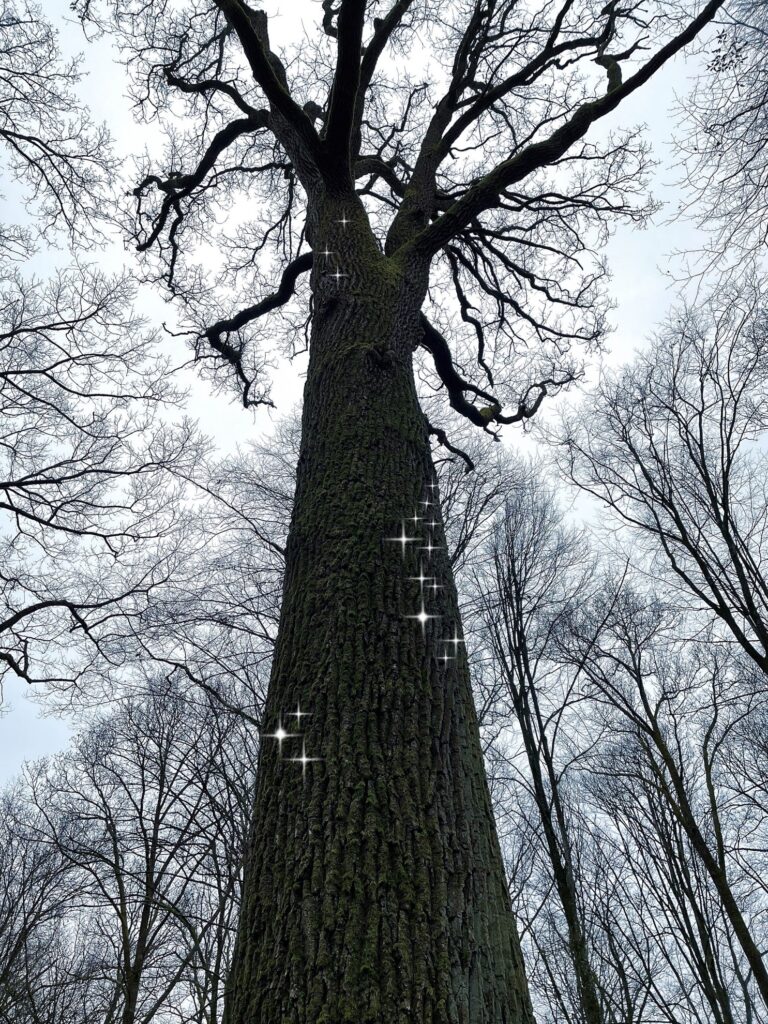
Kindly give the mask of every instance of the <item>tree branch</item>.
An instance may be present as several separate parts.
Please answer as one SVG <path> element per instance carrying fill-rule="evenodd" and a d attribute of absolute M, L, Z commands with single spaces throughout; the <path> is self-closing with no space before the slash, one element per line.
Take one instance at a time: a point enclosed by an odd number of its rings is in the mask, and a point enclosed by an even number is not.
<path fill-rule="evenodd" d="M 696 37 L 698 33 L 714 16 L 725 0 L 709 0 L 699 15 L 680 33 L 659 50 L 642 68 L 621 85 L 611 89 L 601 98 L 581 104 L 566 123 L 559 128 L 546 140 L 530 144 L 517 154 L 497 166 L 477 182 L 438 219 L 400 247 L 431 256 L 446 244 L 477 215 L 496 205 L 502 192 L 544 166 L 550 165 L 564 155 L 571 145 L 584 135 L 592 124 L 612 111 L 628 96 L 647 81 L 672 57 Z"/>
<path fill-rule="evenodd" d="M 366 47 L 361 64 L 358 90 L 356 101 L 354 123 L 356 127 L 361 124 L 364 112 L 366 93 L 369 87 L 379 60 L 390 38 L 402 21 L 404 15 L 412 4 L 414 0 L 398 0 L 383 19 L 374 19 L 374 35 Z"/>
<path fill-rule="evenodd" d="M 366 4 L 365 0 L 342 0 L 337 20 L 337 61 L 328 106 L 329 110 L 323 137 L 324 148 L 328 162 L 335 167 L 334 184 L 348 188 L 352 185 L 351 163 L 353 122 L 361 76 L 360 63 Z"/>
<path fill-rule="evenodd" d="M 564 374 L 562 378 L 550 377 L 532 384 L 528 387 L 515 412 L 508 415 L 503 414 L 501 404 L 496 397 L 463 379 L 455 369 L 449 345 L 445 337 L 421 314 L 421 325 L 424 332 L 421 343 L 433 356 L 436 371 L 448 393 L 450 406 L 473 423 L 491 434 L 489 423 L 507 425 L 533 418 L 551 388 L 558 389 L 572 383 L 575 378 L 571 373 Z M 489 406 L 481 408 L 468 401 L 464 396 L 466 390 L 489 402 Z"/>
<path fill-rule="evenodd" d="M 420 319 L 423 332 L 421 344 L 432 354 L 436 371 L 448 393 L 450 406 L 475 424 L 487 430 L 489 421 L 493 418 L 487 409 L 482 410 L 465 399 L 464 392 L 469 391 L 488 402 L 492 413 L 500 410 L 500 403 L 493 395 L 478 388 L 461 377 L 455 369 L 450 348 L 445 338 L 422 314 Z"/>
<path fill-rule="evenodd" d="M 320 141 L 310 117 L 295 101 L 290 93 L 284 68 L 278 57 L 270 50 L 268 38 L 268 18 L 264 12 L 251 9 L 243 0 L 216 0 L 217 5 L 227 18 L 237 33 L 255 80 L 262 90 L 272 109 L 293 132 L 317 170 L 323 173 L 326 164 Z"/>
<path fill-rule="evenodd" d="M 201 335 L 215 352 L 232 365 L 240 382 L 243 386 L 243 404 L 246 408 L 261 404 L 273 404 L 265 399 L 250 399 L 249 394 L 254 381 L 248 377 L 242 362 L 243 348 L 239 345 L 232 345 L 225 337 L 239 330 L 247 324 L 263 316 L 286 303 L 294 293 L 297 280 L 300 275 L 310 270 L 313 263 L 313 252 L 304 252 L 284 269 L 278 288 L 271 294 L 253 305 L 242 310 L 231 318 L 216 322 Z"/>
<path fill-rule="evenodd" d="M 171 210 L 177 204 L 179 199 L 189 195 L 214 167 L 219 156 L 234 142 L 241 136 L 266 127 L 268 114 L 264 111 L 255 111 L 254 115 L 232 121 L 215 135 L 194 171 L 188 174 L 179 174 L 164 180 L 156 175 L 148 175 L 132 192 L 140 201 L 145 189 L 153 183 L 165 195 L 152 230 L 146 239 L 137 245 L 138 251 L 145 251 L 153 245 L 164 228 Z"/>
<path fill-rule="evenodd" d="M 466 465 L 465 473 L 469 473 L 475 470 L 475 464 L 467 453 L 452 444 L 448 439 L 446 432 L 441 428 L 434 426 L 427 417 L 427 426 L 429 434 L 437 437 L 438 443 L 454 454 L 462 458 Z"/>

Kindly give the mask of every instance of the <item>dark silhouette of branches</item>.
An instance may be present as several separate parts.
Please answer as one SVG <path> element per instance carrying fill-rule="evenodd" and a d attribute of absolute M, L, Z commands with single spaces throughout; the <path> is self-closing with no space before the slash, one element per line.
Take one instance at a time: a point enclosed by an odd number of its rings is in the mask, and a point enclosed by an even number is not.
<path fill-rule="evenodd" d="M 322 4 L 310 43 L 299 52 L 278 52 L 270 42 L 267 15 L 237 0 L 208 3 L 193 13 L 174 13 L 170 5 L 84 0 L 76 6 L 85 24 L 112 32 L 124 52 L 139 113 L 165 122 L 171 97 L 182 104 L 188 120 L 170 130 L 163 166 L 142 168 L 130 235 L 147 264 L 184 305 L 197 356 L 218 383 L 215 361 L 221 361 L 245 405 L 270 404 L 263 337 L 285 329 L 286 349 L 296 351 L 294 335 L 306 327 L 308 294 L 298 275 L 313 266 L 309 292 L 339 287 L 337 254 L 329 249 L 327 224 L 354 214 L 372 252 L 381 248 L 395 264 L 451 298 L 427 309 L 421 345 L 436 358 L 427 378 L 447 390 L 451 406 L 482 428 L 527 420 L 549 396 L 579 379 L 585 353 L 599 345 L 606 331 L 603 263 L 593 256 L 618 218 L 642 223 L 651 207 L 642 194 L 646 151 L 636 131 L 622 132 L 601 142 L 587 140 L 587 132 L 695 37 L 721 6 L 717 1 L 672 11 L 664 4 L 595 5 L 569 2 L 527 8 L 502 0 L 439 7 L 429 2 L 396 2 L 378 17 L 361 3 Z M 388 57 L 428 45 L 445 81 L 413 81 Z M 218 283 L 203 283 L 190 258 L 201 240 L 224 252 L 224 267 Z M 262 205 L 257 219 L 221 233 L 216 213 L 243 200 Z M 232 306 L 232 291 L 250 296 L 242 310 L 221 319 L 221 304 Z M 316 56 L 329 38 L 335 56 L 327 61 Z M 325 200 L 340 205 L 334 213 L 319 213 Z"/>
<path fill-rule="evenodd" d="M 0 227 L 0 252 L 18 257 L 29 253 L 36 231 L 48 237 L 53 230 L 63 226 L 74 240 L 83 239 L 85 231 L 91 232 L 104 213 L 101 199 L 104 180 L 116 170 L 110 155 L 107 129 L 94 125 L 74 90 L 80 78 L 80 61 L 62 59 L 53 28 L 44 18 L 39 4 L 25 0 L 4 0 L 0 8 L 0 134 L 10 172 L 24 186 L 30 207 L 36 216 L 35 228 L 6 226 Z"/>
<path fill-rule="evenodd" d="M 685 166 L 687 195 L 683 210 L 713 236 L 705 256 L 704 268 L 720 261 L 737 268 L 747 255 L 759 258 L 765 247 L 768 229 L 768 163 L 765 156 L 768 139 L 768 78 L 764 58 L 768 37 L 768 12 L 762 0 L 732 0 L 723 9 L 714 45 L 706 46 L 701 55 L 706 64 L 681 112 L 683 133 L 677 144 Z"/>

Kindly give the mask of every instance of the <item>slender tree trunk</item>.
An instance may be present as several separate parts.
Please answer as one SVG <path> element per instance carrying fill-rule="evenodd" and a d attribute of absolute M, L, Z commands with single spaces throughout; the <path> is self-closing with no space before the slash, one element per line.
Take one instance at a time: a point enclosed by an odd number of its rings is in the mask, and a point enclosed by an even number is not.
<path fill-rule="evenodd" d="M 264 722 L 267 734 L 281 727 L 302 738 L 263 739 L 239 933 L 224 1012 L 227 1024 L 527 1024 L 533 1020 L 488 792 L 464 646 L 441 641 L 461 634 L 455 587 L 446 550 L 419 551 L 429 540 L 444 545 L 442 526 L 428 527 L 427 518 L 440 519 L 426 426 L 416 395 L 411 365 L 426 268 L 405 268 L 380 255 L 366 224 L 333 226 L 345 211 L 325 211 L 323 224 L 337 258 L 317 256 L 313 279 L 314 313 L 295 504 L 288 543 L 282 613 Z M 424 591 L 424 606 L 434 616 L 423 625 L 413 617 L 421 608 L 420 583 L 412 581 L 422 563 L 442 589 Z M 422 538 L 405 546 L 387 539 L 398 535 L 405 519 L 406 533 Z M 320 760 L 301 765 L 301 751 Z M 334 268 L 348 276 L 333 279 Z"/>

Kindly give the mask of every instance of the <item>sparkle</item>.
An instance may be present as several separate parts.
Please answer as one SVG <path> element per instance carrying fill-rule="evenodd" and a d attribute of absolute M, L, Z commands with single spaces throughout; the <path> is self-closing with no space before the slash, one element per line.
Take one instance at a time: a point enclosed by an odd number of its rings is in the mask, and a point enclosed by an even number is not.
<path fill-rule="evenodd" d="M 408 577 L 409 580 L 414 581 L 418 581 L 422 590 L 423 590 L 426 581 L 435 579 L 434 577 L 425 575 L 423 572 L 423 564 L 420 568 L 420 572 L 418 576 Z"/>
<path fill-rule="evenodd" d="M 329 250 L 325 249 L 320 251 L 319 254 L 325 257 L 326 259 L 331 256 L 336 254 L 336 251 Z"/>
<path fill-rule="evenodd" d="M 445 664 L 450 661 L 455 660 L 455 657 L 444 652 L 444 653 L 439 656 L 438 660 Z"/>
<path fill-rule="evenodd" d="M 306 778 L 306 770 L 307 764 L 314 762 L 318 762 L 322 760 L 322 758 L 307 756 L 305 742 L 302 745 L 302 756 L 286 759 L 292 762 L 301 764 L 302 768 L 302 777 Z"/>
<path fill-rule="evenodd" d="M 425 608 L 422 600 L 420 611 L 416 614 L 407 616 L 409 618 L 416 620 L 420 623 L 422 630 L 423 635 L 426 629 L 426 623 L 432 619 L 439 618 L 440 616 L 428 613 Z"/>
<path fill-rule="evenodd" d="M 429 528 L 433 529 L 438 527 L 440 524 L 439 520 L 432 519 L 427 521 L 426 524 Z"/>
<path fill-rule="evenodd" d="M 300 707 L 300 703 L 297 703 L 297 708 L 295 712 L 289 713 L 291 717 L 296 717 L 299 724 L 300 724 L 302 718 L 311 716 L 311 713 L 303 712 Z"/>
<path fill-rule="evenodd" d="M 439 550 L 443 548 L 443 545 L 439 545 L 433 544 L 431 538 L 427 545 L 422 546 L 420 550 L 425 551 L 429 554 L 436 550 Z"/>
<path fill-rule="evenodd" d="M 443 585 L 436 582 L 433 577 L 433 582 L 429 584 L 428 589 L 435 591 L 443 588 Z"/>
<path fill-rule="evenodd" d="M 443 639 L 442 643 L 446 644 L 450 644 L 454 646 L 454 651 L 457 651 L 459 644 L 464 644 L 465 642 L 463 639 L 459 638 L 455 628 L 454 629 L 454 636 L 451 638 Z"/>
<path fill-rule="evenodd" d="M 396 542 L 401 544 L 402 552 L 405 555 L 407 544 L 419 541 L 421 538 L 413 536 L 409 536 L 406 534 L 404 522 L 401 527 L 401 532 L 400 536 L 387 538 L 385 539 L 391 542 Z"/>
<path fill-rule="evenodd" d="M 342 217 L 335 222 L 342 224 L 343 227 L 346 227 L 347 223 L 351 223 L 351 220 L 347 218 L 344 214 Z"/>
<path fill-rule="evenodd" d="M 264 734 L 264 738 L 271 738 L 277 740 L 279 752 L 282 753 L 282 747 L 283 741 L 290 738 L 294 738 L 297 734 L 291 734 L 284 729 L 280 720 L 278 726 L 274 733 L 268 734 Z"/>
<path fill-rule="evenodd" d="M 333 278 L 338 282 L 342 278 L 349 276 L 348 274 L 340 272 L 337 268 L 337 270 L 330 274 L 329 276 Z"/>
<path fill-rule="evenodd" d="M 413 522 L 415 524 L 419 522 L 423 521 L 423 517 L 418 515 L 414 514 L 414 516 L 408 517 L 405 521 L 409 522 Z"/>
<path fill-rule="evenodd" d="M 427 501 L 420 501 L 419 504 L 425 507 L 431 507 L 433 506 L 433 502 Z"/>
<path fill-rule="evenodd" d="M 427 483 L 427 487 L 431 489 L 432 490 L 434 490 L 438 489 L 438 484 L 434 482 Z"/>

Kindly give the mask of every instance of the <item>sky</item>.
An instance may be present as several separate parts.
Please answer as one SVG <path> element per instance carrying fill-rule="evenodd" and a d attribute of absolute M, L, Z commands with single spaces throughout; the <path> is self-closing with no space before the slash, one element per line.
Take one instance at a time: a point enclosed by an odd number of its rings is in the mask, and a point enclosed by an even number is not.
<path fill-rule="evenodd" d="M 604 123 L 605 129 L 645 124 L 657 165 L 652 184 L 653 196 L 665 205 L 647 229 L 620 227 L 605 250 L 612 274 L 610 289 L 616 307 L 610 319 L 615 328 L 604 361 L 611 366 L 626 362 L 635 350 L 643 346 L 674 300 L 669 271 L 669 257 L 672 252 L 695 248 L 698 235 L 692 225 L 671 218 L 679 199 L 671 140 L 675 130 L 673 111 L 678 97 L 685 98 L 697 63 L 686 58 L 677 58 L 623 104 Z M 65 54 L 84 53 L 88 75 L 81 88 L 96 121 L 107 121 L 123 157 L 141 151 L 153 135 L 135 124 L 127 97 L 125 77 L 107 40 L 88 44 L 71 18 L 68 0 L 45 0 L 45 13 L 60 30 L 60 43 Z M 0 784 L 10 780 L 25 761 L 64 749 L 71 734 L 71 724 L 45 714 L 45 707 L 31 701 L 25 684 L 9 682 L 5 689 L 5 710 L 0 719 Z M 205 384 L 190 374 L 186 380 L 190 389 L 189 412 L 198 417 L 204 430 L 225 450 L 237 443 L 245 444 L 269 426 L 269 411 L 260 411 L 256 416 L 222 397 L 211 396 Z M 273 395 L 279 416 L 288 412 L 300 399 L 302 382 L 295 367 L 283 366 L 273 377 Z M 295 29 L 296 19 L 311 7 L 311 0 L 295 0 L 265 5 L 272 17 L 271 30 L 273 41 Z M 114 270 L 131 258 L 119 241 L 92 258 Z M 159 297 L 144 292 L 141 307 L 157 323 L 167 316 L 167 308 Z M 35 270 L 43 274 L 55 255 L 46 253 Z M 507 442 L 517 446 L 520 439 L 512 435 Z"/>

